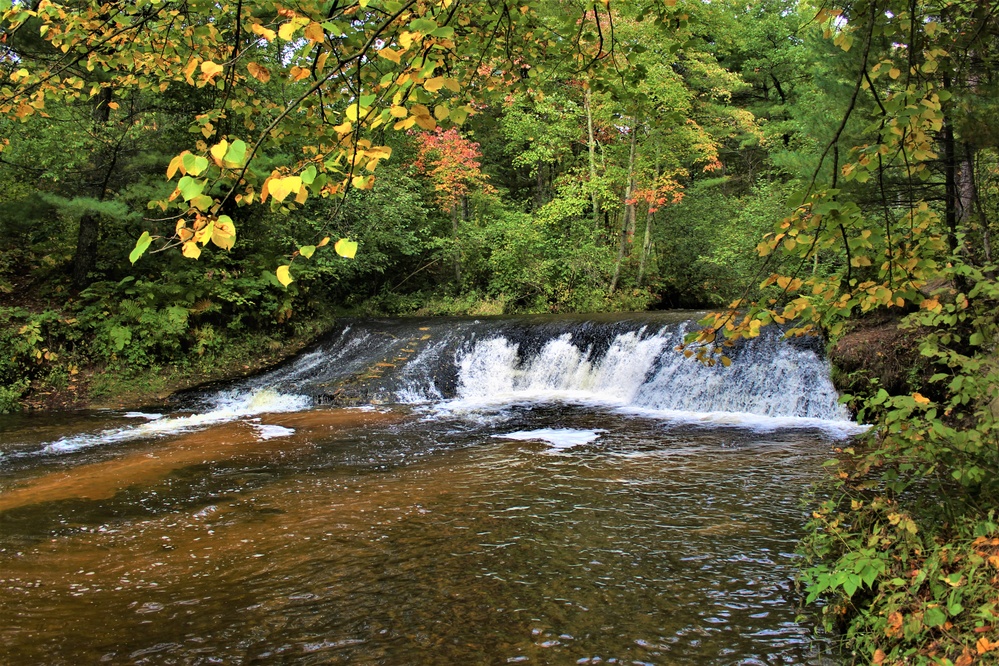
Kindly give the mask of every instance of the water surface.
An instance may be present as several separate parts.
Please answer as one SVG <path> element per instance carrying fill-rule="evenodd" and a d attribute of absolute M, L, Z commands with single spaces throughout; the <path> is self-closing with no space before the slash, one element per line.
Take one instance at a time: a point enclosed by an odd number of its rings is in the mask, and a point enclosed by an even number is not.
<path fill-rule="evenodd" d="M 330 344 L 261 379 L 207 395 L 187 411 L 4 417 L 0 432 L 0 664 L 585 664 L 837 664 L 801 609 L 792 582 L 808 486 L 819 479 L 834 442 L 855 427 L 842 415 L 819 358 L 807 349 L 761 346 L 742 353 L 744 366 L 725 380 L 671 357 L 677 323 L 656 327 L 643 320 L 601 332 L 546 323 L 542 330 L 469 324 L 440 330 L 415 324 L 342 333 Z M 389 403 L 358 408 L 324 406 L 315 396 L 337 392 L 336 380 L 355 387 L 361 375 L 373 377 L 372 400 Z"/>

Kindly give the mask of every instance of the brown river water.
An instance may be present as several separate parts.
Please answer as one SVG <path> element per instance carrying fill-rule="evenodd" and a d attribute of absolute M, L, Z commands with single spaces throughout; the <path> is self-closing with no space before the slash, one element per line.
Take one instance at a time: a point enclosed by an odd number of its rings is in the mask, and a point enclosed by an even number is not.
<path fill-rule="evenodd" d="M 351 408 L 289 404 L 205 420 L 195 411 L 161 416 L 104 412 L 0 417 L 0 664 L 837 664 L 828 639 L 818 636 L 794 589 L 795 547 L 807 509 L 804 501 L 839 435 L 810 422 L 697 419 L 621 411 L 620 406 L 533 397 L 490 407 L 441 409 L 431 402 Z"/>

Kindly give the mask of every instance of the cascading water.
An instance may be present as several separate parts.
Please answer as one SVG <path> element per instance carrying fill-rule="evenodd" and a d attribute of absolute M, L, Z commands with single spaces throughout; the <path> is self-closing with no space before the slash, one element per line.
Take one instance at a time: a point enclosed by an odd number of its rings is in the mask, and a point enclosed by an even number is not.
<path fill-rule="evenodd" d="M 547 401 L 607 405 L 639 412 L 664 415 L 735 414 L 828 422 L 845 426 L 851 422 L 829 378 L 829 369 L 815 340 L 784 340 L 775 329 L 730 349 L 731 367 L 708 366 L 676 351 L 692 323 L 675 315 L 645 314 L 622 318 L 515 318 L 353 322 L 292 363 L 244 384 L 244 390 L 264 388 L 308 395 L 316 402 L 425 404 L 447 402 L 452 406 L 478 406 Z"/>

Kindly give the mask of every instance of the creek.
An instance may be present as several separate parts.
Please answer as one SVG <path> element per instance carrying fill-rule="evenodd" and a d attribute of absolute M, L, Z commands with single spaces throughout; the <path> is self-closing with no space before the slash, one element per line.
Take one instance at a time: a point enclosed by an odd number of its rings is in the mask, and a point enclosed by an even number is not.
<path fill-rule="evenodd" d="M 771 332 L 731 350 L 732 367 L 706 367 L 674 351 L 691 325 L 692 312 L 611 316 L 401 320 L 346 320 L 323 340 L 282 366 L 254 378 L 181 395 L 170 407 L 136 412 L 101 411 L 0 416 L 0 664 L 123 664 L 838 664 L 801 610 L 793 579 L 807 493 L 837 443 L 859 430 L 839 404 L 816 340 L 783 341 Z"/>

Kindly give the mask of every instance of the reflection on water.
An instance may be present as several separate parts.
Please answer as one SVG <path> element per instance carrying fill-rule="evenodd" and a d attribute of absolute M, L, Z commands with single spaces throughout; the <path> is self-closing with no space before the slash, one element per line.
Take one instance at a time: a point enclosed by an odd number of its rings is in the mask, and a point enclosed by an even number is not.
<path fill-rule="evenodd" d="M 817 478 L 830 446 L 818 431 L 782 430 L 761 434 L 742 429 L 680 425 L 593 409 L 563 406 L 516 410 L 479 421 L 409 412 L 318 409 L 217 425 L 203 431 L 90 448 L 56 459 L 44 456 L 11 457 L 19 448 L 38 448 L 32 420 L 6 420 L 0 477 L 0 664 L 122 663 L 159 664 L 490 664 L 494 663 L 829 664 L 807 625 L 797 624 L 791 552 L 799 535 L 804 489 Z M 107 414 L 108 424 L 66 424 L 66 434 L 114 426 L 122 417 Z"/>

